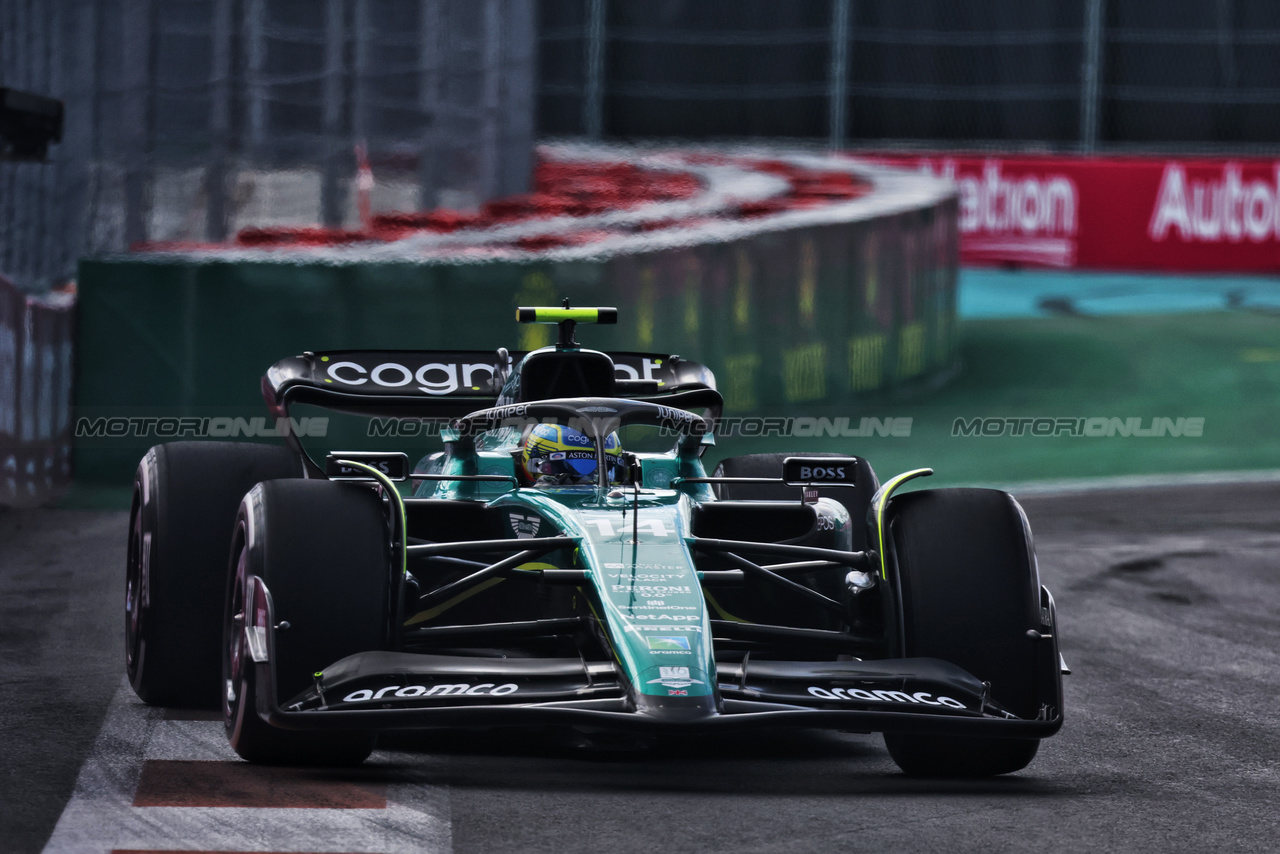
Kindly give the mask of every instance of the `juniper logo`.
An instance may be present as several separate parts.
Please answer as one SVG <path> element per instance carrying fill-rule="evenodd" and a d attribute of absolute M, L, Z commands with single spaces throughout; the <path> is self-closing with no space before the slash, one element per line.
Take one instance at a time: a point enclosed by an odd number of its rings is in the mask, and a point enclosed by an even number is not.
<path fill-rule="evenodd" d="M 952 437 L 988 437 L 1011 436 L 1053 437 L 1062 436 L 1096 438 L 1127 437 L 1148 438 L 1171 437 L 1199 438 L 1203 436 L 1205 417 L 1154 417 L 1146 419 L 1139 417 L 995 417 L 955 418 L 951 433 Z"/>

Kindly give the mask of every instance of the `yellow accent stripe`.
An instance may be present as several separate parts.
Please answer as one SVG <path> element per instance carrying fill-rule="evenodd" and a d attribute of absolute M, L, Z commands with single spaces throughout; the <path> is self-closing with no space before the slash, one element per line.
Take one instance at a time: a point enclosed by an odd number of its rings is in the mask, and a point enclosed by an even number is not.
<path fill-rule="evenodd" d="M 726 611 L 710 593 L 704 587 L 703 592 L 704 597 L 721 617 L 727 620 L 740 623 L 747 623 L 748 621 L 733 615 Z"/>
<path fill-rule="evenodd" d="M 420 612 L 405 621 L 404 625 L 409 626 L 428 621 L 469 598 L 506 580 L 502 578 L 493 578 L 480 583 L 437 606 Z"/>
<path fill-rule="evenodd" d="M 935 473 L 929 467 L 906 472 L 893 477 L 882 486 L 873 497 L 873 505 L 875 514 L 878 540 L 877 545 L 881 566 L 881 573 L 882 579 L 887 581 L 887 572 L 884 523 L 884 511 L 888 501 L 894 491 L 904 483 L 917 477 L 929 476 Z"/>
<path fill-rule="evenodd" d="M 613 639 L 607 629 L 601 632 L 615 660 L 624 673 L 628 672 L 626 667 L 613 642 Z M 584 600 L 593 617 L 601 624 L 608 625 L 601 618 L 590 598 L 584 597 Z"/>

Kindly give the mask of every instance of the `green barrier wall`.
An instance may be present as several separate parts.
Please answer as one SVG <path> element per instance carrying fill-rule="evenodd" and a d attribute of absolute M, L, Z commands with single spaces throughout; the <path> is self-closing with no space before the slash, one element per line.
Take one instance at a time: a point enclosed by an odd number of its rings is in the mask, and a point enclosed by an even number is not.
<path fill-rule="evenodd" d="M 76 474 L 81 481 L 127 483 L 143 451 L 164 438 L 144 426 L 116 436 L 84 434 L 95 419 L 202 415 L 263 416 L 258 382 L 268 365 L 307 349 L 531 348 L 551 343 L 554 327 L 516 325 L 514 307 L 531 304 L 618 305 L 618 326 L 582 328 L 578 337 L 588 347 L 675 353 L 707 363 L 716 374 L 730 414 L 846 404 L 869 392 L 941 378 L 955 362 L 956 205 L 953 197 L 946 195 L 916 209 L 849 221 L 761 232 L 699 244 L 670 246 L 607 258 L 568 260 L 555 252 L 526 261 L 334 263 L 301 256 L 239 262 L 135 255 L 81 263 L 79 283 Z"/>

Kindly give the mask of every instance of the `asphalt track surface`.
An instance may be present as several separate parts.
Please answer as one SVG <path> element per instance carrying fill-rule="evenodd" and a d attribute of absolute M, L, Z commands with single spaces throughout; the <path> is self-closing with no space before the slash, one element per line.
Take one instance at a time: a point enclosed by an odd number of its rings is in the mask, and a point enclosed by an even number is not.
<path fill-rule="evenodd" d="M 1066 681 L 1066 725 L 1022 774 L 980 781 L 917 780 L 898 774 L 877 736 L 795 732 L 681 741 L 640 753 L 588 750 L 547 734 L 447 734 L 386 745 L 357 773 L 265 771 L 232 761 L 215 722 L 146 708 L 122 689 L 121 608 L 126 517 L 120 512 L 57 510 L 0 513 L 0 744 L 0 852 L 131 850 L 567 852 L 1106 851 L 1277 851 L 1280 843 L 1280 483 L 1110 490 L 1023 498 L 1036 537 L 1043 577 L 1058 600 L 1063 653 L 1075 672 Z"/>

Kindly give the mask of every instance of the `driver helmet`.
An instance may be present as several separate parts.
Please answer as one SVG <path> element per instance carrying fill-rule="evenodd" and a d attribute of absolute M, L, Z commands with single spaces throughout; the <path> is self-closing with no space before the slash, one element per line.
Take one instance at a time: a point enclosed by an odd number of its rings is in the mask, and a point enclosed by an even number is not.
<path fill-rule="evenodd" d="M 595 448 L 591 439 L 582 432 L 567 426 L 555 424 L 539 424 L 526 436 L 519 460 L 521 472 L 528 482 L 538 485 L 560 485 L 593 484 L 597 482 L 597 464 Z M 615 431 L 604 438 L 605 459 L 610 483 L 619 483 L 621 444 Z"/>

